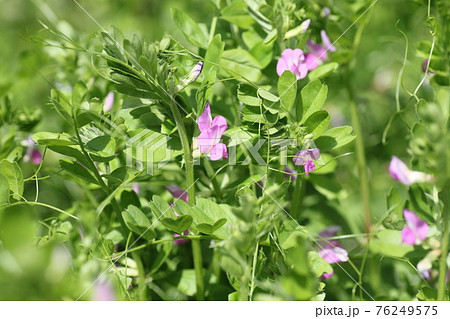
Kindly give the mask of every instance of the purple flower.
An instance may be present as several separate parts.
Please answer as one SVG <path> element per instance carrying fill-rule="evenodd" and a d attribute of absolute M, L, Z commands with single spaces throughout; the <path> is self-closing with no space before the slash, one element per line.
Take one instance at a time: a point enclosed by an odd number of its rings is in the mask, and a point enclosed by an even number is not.
<path fill-rule="evenodd" d="M 193 68 L 184 78 L 180 80 L 179 85 L 178 83 L 174 91 L 178 92 L 180 91 L 190 84 L 196 81 L 203 69 L 203 62 L 199 61 Z"/>
<path fill-rule="evenodd" d="M 297 172 L 296 171 L 291 169 L 287 166 L 286 165 L 284 169 L 285 175 L 284 173 L 285 178 L 295 180 L 297 179 L 297 174 L 296 176 Z"/>
<path fill-rule="evenodd" d="M 329 17 L 329 16 L 331 13 L 330 9 L 328 7 L 324 7 L 322 10 L 322 16 L 325 18 Z"/>
<path fill-rule="evenodd" d="M 340 246 L 339 242 L 335 241 L 329 241 L 329 244 L 322 245 L 323 248 L 319 251 L 319 256 L 329 263 L 331 264 L 334 263 L 340 262 L 344 262 L 348 260 L 348 252 Z"/>
<path fill-rule="evenodd" d="M 431 182 L 435 179 L 432 175 L 426 174 L 422 172 L 409 170 L 405 163 L 395 156 L 392 157 L 389 167 L 389 171 L 393 179 L 394 179 L 406 185 L 410 185 L 415 183 L 426 182 Z"/>
<path fill-rule="evenodd" d="M 330 273 L 323 273 L 321 277 L 323 279 L 327 279 L 331 278 L 334 274 L 334 271 Z"/>
<path fill-rule="evenodd" d="M 27 139 L 23 140 L 21 144 L 25 147 L 26 147 L 27 151 L 26 155 L 24 157 L 24 161 L 34 163 L 32 164 L 37 165 L 41 164 L 43 156 L 40 150 L 36 148 L 36 143 L 32 140 L 31 135 L 27 138 Z"/>
<path fill-rule="evenodd" d="M 183 190 L 182 188 L 177 185 L 168 185 L 164 187 L 171 193 L 173 197 L 180 199 L 188 203 L 188 192 Z"/>
<path fill-rule="evenodd" d="M 321 36 L 322 42 L 326 49 L 326 51 L 335 52 L 336 50 L 336 49 L 333 45 L 328 36 L 325 30 L 321 30 Z"/>
<path fill-rule="evenodd" d="M 348 252 L 341 247 L 340 243 L 334 240 L 329 241 L 319 241 L 321 248 L 318 253 L 321 258 L 322 258 L 330 264 L 339 262 L 343 262 L 348 261 Z M 328 238 L 334 236 L 337 232 L 341 230 L 341 226 L 331 226 L 326 228 L 326 229 L 319 233 L 319 236 L 323 238 Z M 330 273 L 324 273 L 322 276 L 323 279 L 327 279 L 331 277 L 334 273 L 334 272 Z"/>
<path fill-rule="evenodd" d="M 223 158 L 228 158 L 227 148 L 225 144 L 219 142 L 224 132 L 227 130 L 228 126 L 225 118 L 219 115 L 212 120 L 210 106 L 207 102 L 203 113 L 199 116 L 198 121 L 198 126 L 201 133 L 198 137 L 198 145 L 200 152 L 204 154 L 208 154 L 209 158 L 214 161 L 219 160 Z"/>
<path fill-rule="evenodd" d="M 280 58 L 277 64 L 277 73 L 280 77 L 286 69 L 296 75 L 297 80 L 304 78 L 308 72 L 308 68 L 305 62 L 305 57 L 303 51 L 299 49 L 291 50 L 293 49 L 285 49 L 282 53 Z"/>
<path fill-rule="evenodd" d="M 140 192 L 140 187 L 138 183 L 133 183 L 132 186 L 133 191 L 137 194 L 141 193 Z"/>
<path fill-rule="evenodd" d="M 310 39 L 309 38 L 307 42 L 307 46 L 310 52 L 305 55 L 305 62 L 307 66 L 309 71 L 310 71 L 318 67 L 321 63 L 327 59 L 327 51 L 334 52 L 337 50 L 332 44 L 325 30 L 321 30 L 321 36 L 323 46 L 317 43 Z"/>
<path fill-rule="evenodd" d="M 305 171 L 305 175 L 309 175 L 308 171 L 309 172 L 315 170 L 315 165 L 313 161 L 313 160 L 317 160 L 320 156 L 320 150 L 317 148 L 313 148 L 315 149 L 311 149 L 303 150 L 297 153 L 295 157 L 293 157 L 293 161 L 296 166 L 304 166 Z"/>
<path fill-rule="evenodd" d="M 34 165 L 39 165 L 42 161 L 42 153 L 37 149 L 32 149 L 28 151 L 28 155 L 30 156 L 31 160 Z"/>
<path fill-rule="evenodd" d="M 403 212 L 405 220 L 407 224 L 402 230 L 402 241 L 409 245 L 414 245 L 419 244 L 427 238 L 429 228 L 428 224 L 424 221 L 418 218 L 416 214 L 404 208 Z"/>
<path fill-rule="evenodd" d="M 182 200 L 186 202 L 188 202 L 188 195 L 187 191 L 185 191 L 177 185 L 167 185 L 166 188 L 174 197 Z M 186 238 L 182 238 L 180 239 L 176 239 L 174 240 L 174 244 L 179 245 L 187 243 L 190 240 Z M 177 218 L 179 215 L 173 208 L 174 204 L 173 202 L 170 206 L 172 207 L 172 210 Z M 183 233 L 184 236 L 186 236 L 190 233 L 186 229 Z M 173 237 L 180 237 L 180 235 L 178 234 L 174 234 Z"/>
<path fill-rule="evenodd" d="M 110 282 L 106 280 L 102 280 L 104 281 L 98 282 L 96 283 L 94 287 L 94 293 L 93 300 L 98 301 L 115 301 L 116 299 L 114 290 Z"/>
<path fill-rule="evenodd" d="M 432 265 L 429 259 L 427 258 L 423 258 L 425 259 L 420 260 L 417 265 L 417 270 L 419 273 L 421 277 L 428 281 L 431 279 L 431 275 Z"/>
<path fill-rule="evenodd" d="M 337 225 L 333 225 L 326 228 L 318 234 L 319 236 L 323 238 L 327 238 L 335 236 L 342 228 L 342 227 Z"/>
<path fill-rule="evenodd" d="M 105 113 L 110 111 L 112 109 L 114 102 L 114 94 L 113 92 L 109 92 L 106 97 L 105 100 L 103 110 Z"/>
<path fill-rule="evenodd" d="M 310 55 L 311 53 L 316 59 L 317 63 L 321 63 L 327 59 L 327 52 L 325 48 L 321 45 L 317 43 L 310 39 L 309 38 L 306 45 L 310 51 Z"/>

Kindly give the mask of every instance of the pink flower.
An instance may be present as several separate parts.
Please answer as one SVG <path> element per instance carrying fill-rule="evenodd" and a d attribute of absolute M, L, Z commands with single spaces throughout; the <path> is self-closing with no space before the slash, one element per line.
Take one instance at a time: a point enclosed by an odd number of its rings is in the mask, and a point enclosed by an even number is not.
<path fill-rule="evenodd" d="M 315 170 L 315 165 L 313 161 L 313 160 L 317 160 L 320 156 L 320 150 L 317 148 L 313 148 L 315 149 L 311 149 L 303 150 L 297 153 L 295 157 L 293 157 L 293 161 L 296 166 L 304 166 L 305 171 L 305 175 L 309 175 L 308 172 Z"/>
<path fill-rule="evenodd" d="M 402 230 L 402 241 L 409 245 L 415 245 L 419 244 L 427 238 L 429 228 L 428 224 L 424 221 L 418 218 L 416 214 L 404 208 L 403 212 L 405 220 L 407 224 Z"/>
<path fill-rule="evenodd" d="M 190 84 L 194 82 L 195 82 L 202 72 L 204 63 L 200 61 L 193 68 L 184 78 L 180 80 L 179 85 L 178 83 L 174 91 L 178 92 L 180 91 Z"/>
<path fill-rule="evenodd" d="M 327 279 L 331 278 L 334 274 L 334 271 L 330 273 L 323 273 L 321 277 L 323 279 Z"/>
<path fill-rule="evenodd" d="M 105 113 L 110 111 L 112 109 L 114 102 L 114 94 L 113 92 L 109 92 L 106 97 L 105 100 L 103 110 Z"/>
<path fill-rule="evenodd" d="M 297 179 L 297 172 L 291 169 L 287 166 L 286 165 L 284 169 L 285 175 L 284 173 L 285 178 L 295 180 Z"/>
<path fill-rule="evenodd" d="M 188 192 L 183 190 L 182 188 L 177 185 L 168 185 L 164 187 L 171 193 L 173 197 L 180 199 L 188 203 Z"/>
<path fill-rule="evenodd" d="M 114 301 L 116 300 L 115 293 L 113 287 L 109 281 L 105 280 L 96 283 L 94 287 L 94 293 L 93 300 L 98 301 Z"/>
<path fill-rule="evenodd" d="M 307 46 L 310 52 L 305 55 L 305 62 L 307 66 L 309 71 L 310 71 L 318 67 L 321 63 L 327 59 L 327 51 L 334 52 L 337 50 L 332 44 L 328 36 L 327 35 L 325 30 L 321 30 L 321 36 L 323 46 L 315 42 L 310 39 L 309 38 L 307 42 Z"/>
<path fill-rule="evenodd" d="M 325 30 L 321 30 L 321 36 L 322 42 L 326 49 L 326 51 L 335 52 L 336 50 L 336 49 L 333 45 L 328 36 Z"/>
<path fill-rule="evenodd" d="M 41 164 L 42 160 L 42 154 L 39 149 L 33 148 L 35 149 L 30 149 L 28 152 L 29 157 L 30 155 L 31 160 L 34 165 L 37 165 Z"/>
<path fill-rule="evenodd" d="M 167 185 L 166 188 L 174 197 L 182 200 L 186 202 L 188 202 L 188 195 L 187 191 L 185 191 L 177 185 Z M 190 240 L 186 238 L 182 238 L 180 239 L 176 239 L 174 240 L 174 244 L 179 245 L 185 244 Z M 173 202 L 171 205 L 173 213 L 178 217 L 179 215 L 173 208 L 174 204 Z M 190 233 L 186 229 L 183 233 L 184 236 L 186 236 Z M 180 235 L 178 234 L 174 234 L 173 237 L 180 237 Z"/>
<path fill-rule="evenodd" d="M 405 163 L 395 156 L 393 156 L 390 163 L 389 167 L 389 171 L 393 179 L 394 179 L 406 185 L 410 185 L 415 183 L 426 182 L 431 182 L 435 179 L 432 175 L 426 174 L 422 172 L 409 170 Z"/>
<path fill-rule="evenodd" d="M 132 186 L 133 191 L 137 194 L 139 194 L 140 190 L 140 187 L 138 183 L 133 183 Z"/>
<path fill-rule="evenodd" d="M 308 72 L 308 68 L 305 62 L 305 57 L 303 51 L 299 49 L 291 50 L 293 49 L 285 49 L 282 53 L 280 58 L 277 64 L 277 73 L 280 77 L 286 69 L 296 75 L 297 80 L 304 78 Z"/>
<path fill-rule="evenodd" d="M 26 147 L 27 151 L 26 155 L 24 157 L 24 161 L 34 163 L 32 164 L 37 165 L 41 164 L 42 160 L 42 154 L 40 150 L 36 148 L 36 144 L 32 139 L 30 135 L 28 138 L 22 141 L 22 145 Z"/>
<path fill-rule="evenodd" d="M 348 261 L 348 252 L 342 248 L 339 242 L 332 240 L 330 241 L 319 241 L 321 248 L 319 251 L 319 256 L 329 263 L 329 264 Z M 319 233 L 320 237 L 324 238 L 328 238 L 334 236 L 337 232 L 341 230 L 341 226 L 331 226 Z M 331 277 L 334 273 L 334 272 L 330 273 L 324 273 L 322 276 L 323 279 L 327 279 Z"/>
<path fill-rule="evenodd" d="M 198 126 L 201 133 L 198 137 L 198 146 L 201 153 L 208 155 L 210 159 L 214 161 L 219 160 L 223 158 L 228 158 L 227 148 L 225 144 L 219 142 L 224 132 L 227 130 L 228 126 L 226 120 L 223 116 L 217 116 L 212 120 L 210 106 L 207 102 L 203 113 L 199 116 L 198 121 Z"/>

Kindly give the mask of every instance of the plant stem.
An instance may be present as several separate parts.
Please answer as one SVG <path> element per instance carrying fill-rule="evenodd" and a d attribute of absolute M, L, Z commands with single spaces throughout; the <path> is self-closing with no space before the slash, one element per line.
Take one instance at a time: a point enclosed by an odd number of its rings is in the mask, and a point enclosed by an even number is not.
<path fill-rule="evenodd" d="M 347 64 L 346 73 L 346 77 L 345 82 L 346 84 L 350 102 L 351 113 L 352 121 L 352 125 L 355 131 L 356 136 L 355 143 L 355 151 L 357 159 L 358 170 L 360 181 L 360 187 L 362 195 L 363 204 L 363 208 L 365 216 L 365 231 L 370 234 L 371 228 L 371 214 L 370 205 L 369 186 L 367 174 L 367 166 L 364 147 L 364 142 L 360 123 L 357 108 L 353 91 L 350 81 L 350 68 Z"/>
<path fill-rule="evenodd" d="M 74 125 L 74 129 L 77 140 L 81 150 L 85 157 L 89 166 L 89 168 L 95 176 L 96 179 L 99 185 L 109 197 L 110 193 L 111 194 L 109 189 L 100 175 L 94 163 L 88 153 L 85 149 L 82 140 L 78 131 L 78 125 L 76 115 L 72 115 Z M 122 211 L 118 203 L 114 197 L 111 197 L 111 203 L 112 207 L 118 218 L 121 224 L 124 229 L 128 229 L 125 223 L 121 214 Z"/>
<path fill-rule="evenodd" d="M 210 44 L 213 39 L 215 34 L 215 31 L 217 24 L 218 19 L 217 15 L 215 15 L 212 20 L 211 25 L 209 36 L 209 42 Z"/>
<path fill-rule="evenodd" d="M 249 295 L 249 300 L 252 301 L 253 297 L 253 292 L 255 288 L 255 274 L 256 270 L 257 262 L 259 248 L 259 244 L 257 241 L 255 251 L 253 258 L 252 270 L 251 279 L 251 283 Z"/>
<path fill-rule="evenodd" d="M 291 213 L 295 218 L 298 218 L 299 212 L 299 208 L 302 202 L 303 198 L 303 196 L 306 184 L 306 181 L 304 181 L 305 177 L 297 176 L 297 178 L 295 184 L 293 196 L 292 200 Z"/>
<path fill-rule="evenodd" d="M 169 103 L 170 108 L 175 120 L 181 140 L 185 161 L 187 185 L 188 189 L 189 204 L 192 206 L 196 203 L 195 197 L 194 174 L 194 166 L 192 153 L 190 143 L 182 117 L 176 104 L 174 99 L 171 99 Z M 200 240 L 198 239 L 192 239 L 192 249 L 196 278 L 197 296 L 197 300 L 204 300 L 204 293 L 203 270 L 202 256 Z"/>
<path fill-rule="evenodd" d="M 222 194 L 219 183 L 218 182 L 215 176 L 215 173 L 213 168 L 211 164 L 207 158 L 205 156 L 204 161 L 204 166 L 206 170 L 208 176 L 213 186 L 214 191 L 218 201 L 220 203 L 223 197 Z"/>
<path fill-rule="evenodd" d="M 19 205 L 39 206 L 45 207 L 56 211 L 63 214 L 67 215 L 77 220 L 80 220 L 77 217 L 65 211 L 58 208 L 44 203 L 38 202 L 33 202 L 30 201 L 26 202 L 16 202 L 11 204 L 7 204 L 2 206 L 0 206 L 0 208 L 7 208 Z"/>
<path fill-rule="evenodd" d="M 449 242 L 449 225 L 450 213 L 449 215 L 450 206 L 450 188 L 448 183 L 443 189 L 441 194 L 442 198 L 444 204 L 441 219 L 442 217 L 442 234 L 441 251 L 441 255 L 439 265 L 438 293 L 437 300 L 440 301 L 444 301 L 445 299 L 446 286 L 447 264 L 447 258 Z"/>

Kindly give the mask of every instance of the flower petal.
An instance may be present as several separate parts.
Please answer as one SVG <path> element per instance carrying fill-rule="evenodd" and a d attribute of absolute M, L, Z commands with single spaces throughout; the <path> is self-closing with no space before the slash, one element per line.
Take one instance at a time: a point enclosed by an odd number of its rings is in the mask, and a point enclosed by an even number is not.
<path fill-rule="evenodd" d="M 321 30 L 321 36 L 322 42 L 327 51 L 334 52 L 336 51 L 336 49 L 331 42 L 325 30 Z"/>
<path fill-rule="evenodd" d="M 407 226 L 403 228 L 401 233 L 402 239 L 402 241 L 406 244 L 411 245 L 415 245 L 416 243 L 416 237 L 413 230 Z"/>
<path fill-rule="evenodd" d="M 346 250 L 340 247 L 327 247 L 322 249 L 318 252 L 320 257 L 322 258 L 330 264 L 340 262 L 344 262 L 348 260 L 348 254 Z"/>
<path fill-rule="evenodd" d="M 197 142 L 199 149 L 202 154 L 207 154 L 211 151 L 212 147 L 220 141 L 220 138 L 216 138 L 219 134 L 219 128 L 220 127 L 216 126 L 212 128 L 204 131 L 198 136 Z"/>
<path fill-rule="evenodd" d="M 183 190 L 182 188 L 177 185 L 165 185 L 166 189 L 176 198 L 178 198 L 186 202 L 188 202 L 188 192 Z"/>
<path fill-rule="evenodd" d="M 212 120 L 211 127 L 218 126 L 224 127 L 224 131 L 223 129 L 224 132 L 228 127 L 226 119 L 222 116 L 218 115 L 220 116 L 217 116 Z"/>
<path fill-rule="evenodd" d="M 308 39 L 307 44 L 307 46 L 312 54 L 317 58 L 323 60 L 321 61 L 325 61 L 327 58 L 327 54 L 326 49 L 322 46 L 320 44 L 316 43 L 310 39 Z"/>
<path fill-rule="evenodd" d="M 284 173 L 285 178 L 295 180 L 297 179 L 297 172 L 291 169 L 287 166 L 286 165 L 284 169 L 285 175 Z"/>
<path fill-rule="evenodd" d="M 277 63 L 277 73 L 280 77 L 284 72 L 284 71 L 289 70 L 289 65 L 288 67 L 287 61 L 281 58 L 280 58 Z"/>
<path fill-rule="evenodd" d="M 42 160 L 42 153 L 37 149 L 32 149 L 29 153 L 31 160 L 34 165 L 38 165 L 41 164 Z"/>
<path fill-rule="evenodd" d="M 413 232 L 417 243 L 417 238 L 420 242 L 424 240 L 425 240 L 428 234 L 429 225 L 423 220 L 420 219 L 416 214 L 404 208 L 403 213 L 408 226 Z"/>
<path fill-rule="evenodd" d="M 221 143 L 218 143 L 214 145 L 210 151 L 209 154 L 210 159 L 214 161 L 219 160 L 223 158 L 228 158 L 227 148 L 225 144 Z"/>
<path fill-rule="evenodd" d="M 211 128 L 212 121 L 211 114 L 210 105 L 208 101 L 205 106 L 205 109 L 203 113 L 199 116 L 198 121 L 198 126 L 201 132 L 203 132 L 210 128 Z"/>
<path fill-rule="evenodd" d="M 313 161 L 309 160 L 307 160 L 304 166 L 305 171 L 305 175 L 309 175 L 309 173 L 308 172 L 316 170 L 315 169 L 315 165 Z"/>
<path fill-rule="evenodd" d="M 327 279 L 331 278 L 334 274 L 334 270 L 332 273 L 323 273 L 321 277 L 323 279 Z"/>
<path fill-rule="evenodd" d="M 316 69 L 322 61 L 317 57 L 311 53 L 307 53 L 306 55 L 305 53 L 305 60 L 304 62 L 306 66 L 309 71 Z"/>
<path fill-rule="evenodd" d="M 326 228 L 318 234 L 320 236 L 324 238 L 332 237 L 336 235 L 342 228 L 342 227 L 338 225 L 334 225 Z"/>
<path fill-rule="evenodd" d="M 408 174 L 410 171 L 404 162 L 403 162 L 398 158 L 396 156 L 392 156 L 392 158 L 389 167 L 389 171 L 393 179 L 394 179 L 406 185 L 410 185 L 414 182 L 410 180 Z"/>

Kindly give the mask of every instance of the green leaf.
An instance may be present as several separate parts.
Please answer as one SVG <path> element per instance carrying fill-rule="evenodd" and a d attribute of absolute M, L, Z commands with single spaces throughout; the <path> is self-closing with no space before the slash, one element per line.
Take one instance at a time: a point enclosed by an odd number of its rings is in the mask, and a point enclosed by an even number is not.
<path fill-rule="evenodd" d="M 261 88 L 260 87 L 257 91 L 258 96 L 259 96 L 264 99 L 273 102 L 277 102 L 281 99 L 279 97 L 273 94 L 268 91 Z"/>
<path fill-rule="evenodd" d="M 211 235 L 221 227 L 226 224 L 227 220 L 228 219 L 222 218 L 212 225 L 204 223 L 200 224 L 199 223 L 196 227 L 199 232 L 209 235 Z"/>
<path fill-rule="evenodd" d="M 312 134 L 313 134 L 314 138 L 316 138 L 320 136 L 323 132 L 325 132 L 330 122 L 330 116 L 327 111 L 323 110 L 321 110 L 314 113 L 310 116 L 308 118 L 305 122 L 304 125 L 306 128 L 306 132 Z"/>
<path fill-rule="evenodd" d="M 68 134 L 64 133 L 41 132 L 40 132 L 33 134 L 32 138 L 36 143 L 40 145 L 51 146 L 59 146 L 76 145 L 77 143 L 73 140 L 71 138 Z"/>
<path fill-rule="evenodd" d="M 327 86 L 321 83 L 320 80 L 316 80 L 309 83 L 302 89 L 300 93 L 301 97 L 297 104 L 297 120 L 302 124 L 307 120 L 310 115 L 320 110 L 322 107 L 326 99 L 328 90 Z"/>
<path fill-rule="evenodd" d="M 327 131 L 314 141 L 316 145 L 321 151 L 327 151 L 333 149 L 338 148 L 347 144 L 354 140 L 356 136 L 351 135 L 352 131 L 352 127 L 348 126 L 339 127 L 333 128 Z"/>
<path fill-rule="evenodd" d="M 90 172 L 79 163 L 75 161 L 75 162 L 65 159 L 60 159 L 59 162 L 61 167 L 65 170 L 71 174 L 75 176 L 83 179 L 89 182 L 94 184 L 98 184 L 98 182 L 95 178 Z"/>
<path fill-rule="evenodd" d="M 247 105 L 254 106 L 260 106 L 262 102 L 260 98 L 258 97 L 257 96 L 257 89 L 254 87 L 250 85 L 242 83 L 238 85 L 238 94 L 237 96 L 239 100 L 243 103 Z"/>
<path fill-rule="evenodd" d="M 309 251 L 307 255 L 309 264 L 311 268 L 311 270 L 316 276 L 317 277 L 321 277 L 323 273 L 332 273 L 333 269 L 328 262 L 327 262 L 322 258 L 319 255 L 316 251 Z"/>
<path fill-rule="evenodd" d="M 152 200 L 149 204 L 150 207 L 153 212 L 156 216 L 158 218 L 159 218 L 169 210 L 170 210 L 170 206 L 169 205 L 164 199 L 157 195 L 153 195 Z"/>
<path fill-rule="evenodd" d="M 0 206 L 6 203 L 9 203 L 9 198 L 10 190 L 8 181 L 1 173 L 0 175 Z"/>
<path fill-rule="evenodd" d="M 424 287 L 417 293 L 416 297 L 421 301 L 437 301 L 437 291 L 434 289 L 430 287 Z"/>
<path fill-rule="evenodd" d="M 115 152 L 116 144 L 114 139 L 107 135 L 98 136 L 91 140 L 86 143 L 86 149 L 91 152 L 92 158 L 96 161 L 108 162 L 116 156 Z"/>
<path fill-rule="evenodd" d="M 327 76 L 333 72 L 338 68 L 339 64 L 335 62 L 331 62 L 320 66 L 308 73 L 308 78 L 312 81 L 314 80 L 323 78 Z"/>
<path fill-rule="evenodd" d="M 283 73 L 278 80 L 278 95 L 280 96 L 281 102 L 287 110 L 291 110 L 294 105 L 296 100 L 297 88 L 297 80 L 296 75 L 291 72 L 286 70 Z"/>
<path fill-rule="evenodd" d="M 69 146 L 61 145 L 63 146 L 49 146 L 49 149 L 55 152 L 66 156 L 73 157 L 84 165 L 87 166 L 89 165 L 86 158 L 82 152 L 77 148 Z"/>
<path fill-rule="evenodd" d="M 241 49 L 233 49 L 229 50 L 225 50 L 222 57 L 221 64 L 223 68 L 221 71 L 239 80 L 246 80 L 256 82 L 261 78 L 262 74 L 260 70 L 261 67 L 259 63 L 248 51 Z"/>
<path fill-rule="evenodd" d="M 202 73 L 204 74 L 204 79 L 202 83 L 202 87 L 205 87 L 202 98 L 198 104 L 199 108 L 203 108 L 206 102 L 212 100 L 212 87 L 216 80 L 217 68 L 221 61 L 225 45 L 222 39 L 220 34 L 216 34 L 210 43 L 206 52 L 204 61 L 204 65 Z M 198 110 L 199 114 L 202 110 Z"/>
<path fill-rule="evenodd" d="M 408 253 L 414 250 L 413 246 L 402 243 L 401 232 L 396 230 L 382 230 L 377 233 L 377 238 L 372 241 L 370 245 L 370 250 L 374 253 L 378 253 L 383 256 L 390 256 L 399 258 L 403 257 Z"/>
<path fill-rule="evenodd" d="M 172 14 L 172 18 L 175 23 L 179 29 L 184 35 L 188 41 L 195 45 L 204 49 L 206 49 L 208 45 L 208 35 L 200 28 L 198 23 L 196 22 L 184 12 L 174 8 L 171 9 Z"/>
<path fill-rule="evenodd" d="M 177 286 L 176 286 L 178 290 L 188 296 L 193 296 L 195 295 L 197 290 L 196 285 L 196 279 L 195 270 L 193 269 L 184 269 L 181 271 L 181 275 L 179 280 Z"/>
<path fill-rule="evenodd" d="M 146 216 L 140 209 L 133 205 L 129 205 L 126 210 L 122 211 L 122 216 L 126 225 L 130 230 L 148 240 L 152 240 L 156 237 L 156 233 L 151 227 L 152 225 L 149 220 Z"/>
<path fill-rule="evenodd" d="M 161 219 L 161 223 L 169 230 L 176 233 L 181 234 L 190 227 L 194 219 L 190 216 L 184 215 L 185 216 L 181 216 L 173 218 L 165 218 Z"/>
<path fill-rule="evenodd" d="M 83 82 L 79 81 L 75 84 L 75 85 L 73 89 L 72 96 L 72 105 L 77 108 L 79 108 L 82 103 L 83 102 L 87 92 L 87 88 L 85 84 Z"/>
<path fill-rule="evenodd" d="M 220 18 L 238 26 L 243 29 L 250 29 L 255 22 L 255 21 L 248 13 L 248 7 L 245 2 L 241 0 L 237 0 L 232 2 L 231 4 L 223 8 L 220 13 L 221 13 Z"/>
<path fill-rule="evenodd" d="M 0 172 L 7 181 L 9 185 L 9 189 L 13 194 L 15 199 L 20 199 L 22 195 L 24 190 L 24 186 L 23 175 L 21 170 L 19 166 L 16 162 L 11 162 L 5 159 L 0 162 Z M 8 198 L 9 196 L 9 190 L 8 192 Z M 5 192 L 5 190 L 2 191 Z"/>
<path fill-rule="evenodd" d="M 273 45 L 269 44 L 265 44 L 262 40 L 250 50 L 250 54 L 258 61 L 261 68 L 262 69 L 266 68 L 272 61 L 273 57 Z"/>

